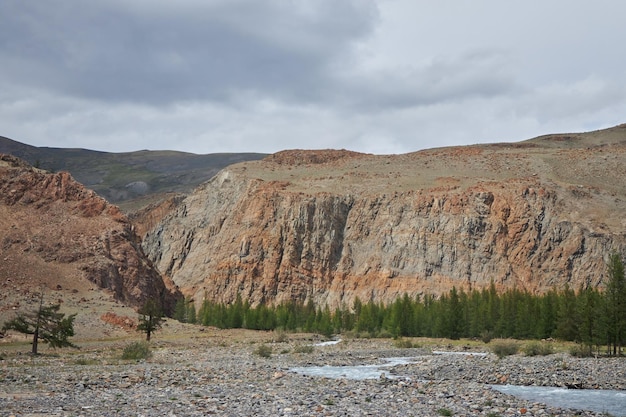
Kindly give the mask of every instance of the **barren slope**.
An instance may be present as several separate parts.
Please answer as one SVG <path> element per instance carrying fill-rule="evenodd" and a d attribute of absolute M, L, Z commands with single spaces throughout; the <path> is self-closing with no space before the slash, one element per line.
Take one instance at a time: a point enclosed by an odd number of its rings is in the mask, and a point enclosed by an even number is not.
<path fill-rule="evenodd" d="M 60 301 L 87 312 L 106 302 L 109 307 L 118 303 L 136 307 L 149 298 L 162 299 L 166 308 L 172 308 L 178 292 L 172 285 L 168 286 L 141 250 L 140 243 L 126 217 L 114 206 L 73 180 L 67 172 L 51 174 L 33 168 L 13 156 L 0 155 L 0 318 L 1 322 L 17 310 L 32 309 L 41 291 L 45 292 L 47 303 Z"/>
<path fill-rule="evenodd" d="M 501 288 L 519 287 L 541 292 L 556 286 L 601 285 L 605 271 L 604 259 L 611 251 L 626 252 L 626 222 L 623 216 L 626 205 L 626 124 L 608 130 L 572 135 L 551 135 L 519 143 L 440 148 L 403 155 L 385 156 L 364 155 L 346 151 L 284 151 L 260 161 L 242 163 L 228 167 L 181 203 L 180 207 L 149 232 L 143 247 L 161 271 L 171 276 L 183 291 L 199 300 L 205 297 L 230 302 L 238 293 L 254 302 L 308 299 L 333 305 L 350 302 L 354 297 L 387 301 L 405 292 L 412 294 L 447 291 L 453 285 L 466 288 L 482 287 L 493 281 Z"/>

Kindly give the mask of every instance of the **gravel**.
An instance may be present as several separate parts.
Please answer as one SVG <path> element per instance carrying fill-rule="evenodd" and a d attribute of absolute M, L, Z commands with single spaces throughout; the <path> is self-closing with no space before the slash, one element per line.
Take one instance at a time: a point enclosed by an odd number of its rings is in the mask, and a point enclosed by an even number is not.
<path fill-rule="evenodd" d="M 578 359 L 563 353 L 540 357 L 512 356 L 500 359 L 491 354 L 483 356 L 455 355 L 434 355 L 427 349 L 395 349 L 389 340 L 351 340 L 333 345 L 315 347 L 311 353 L 295 353 L 302 342 L 266 343 L 274 350 L 270 358 L 263 358 L 254 353 L 260 343 L 204 340 L 191 343 L 159 342 L 152 345 L 154 356 L 146 361 L 121 361 L 119 348 L 70 351 L 65 350 L 34 357 L 25 354 L 9 353 L 0 363 L 0 416 L 324 416 L 535 416 L 604 415 L 588 411 L 560 409 L 506 395 L 490 388 L 490 384 L 514 384 L 616 389 L 625 389 L 626 361 L 622 359 Z M 412 357 L 412 363 L 386 368 L 387 376 L 370 380 L 335 379 L 307 376 L 291 371 L 293 367 L 305 366 L 379 364 L 387 357 Z"/>

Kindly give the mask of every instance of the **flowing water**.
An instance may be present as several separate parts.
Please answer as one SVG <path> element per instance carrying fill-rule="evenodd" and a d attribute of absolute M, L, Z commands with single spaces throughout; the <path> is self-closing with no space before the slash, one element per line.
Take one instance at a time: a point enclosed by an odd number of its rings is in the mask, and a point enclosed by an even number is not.
<path fill-rule="evenodd" d="M 503 393 L 536 402 L 540 402 L 553 406 L 561 408 L 580 409 L 593 411 L 597 412 L 608 413 L 614 416 L 626 416 L 626 391 L 608 390 L 572 389 L 552 387 L 530 386 L 500 385 L 492 385 L 491 388 Z"/>
<path fill-rule="evenodd" d="M 578 409 L 608 413 L 613 416 L 626 417 L 626 391 L 606 390 L 572 389 L 552 387 L 504 385 L 491 385 L 491 388 L 500 392 L 530 401 L 543 403 L 551 406 L 568 409 Z M 289 369 L 293 372 L 315 377 L 340 378 L 360 380 L 369 379 L 377 379 L 384 375 L 390 379 L 403 378 L 403 376 L 385 374 L 392 367 L 412 363 L 420 358 L 396 357 L 384 359 L 385 363 L 376 365 L 315 366 L 296 367 Z M 487 354 L 472 352 L 439 352 L 432 352 L 439 355 L 458 354 L 482 356 Z"/>
<path fill-rule="evenodd" d="M 332 378 L 340 378 L 360 380 L 369 379 L 376 379 L 385 374 L 385 370 L 394 366 L 411 363 L 413 358 L 388 358 L 384 359 L 386 363 L 377 365 L 331 366 L 327 365 L 323 366 L 308 366 L 291 368 L 290 370 L 294 372 L 310 376 Z M 398 377 L 389 375 L 389 379 Z"/>

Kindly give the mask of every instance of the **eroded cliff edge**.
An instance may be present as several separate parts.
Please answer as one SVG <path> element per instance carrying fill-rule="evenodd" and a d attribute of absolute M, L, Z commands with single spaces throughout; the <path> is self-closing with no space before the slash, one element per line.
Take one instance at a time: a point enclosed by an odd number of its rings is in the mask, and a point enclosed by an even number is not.
<path fill-rule="evenodd" d="M 388 301 L 399 295 L 448 291 L 453 285 L 467 289 L 484 287 L 492 281 L 500 288 L 519 288 L 540 292 L 565 286 L 600 285 L 606 272 L 605 259 L 612 251 L 626 252 L 624 212 L 626 197 L 624 187 L 625 171 L 626 127 L 621 126 L 605 131 L 568 135 L 554 135 L 520 143 L 436 149 L 407 155 L 377 156 L 341 151 L 290 151 L 276 154 L 263 161 L 233 165 L 196 190 L 175 211 L 149 231 L 144 241 L 144 250 L 163 274 L 169 275 L 187 296 L 229 302 L 238 294 L 252 302 L 278 302 L 297 299 L 335 306 L 358 298 Z"/>
<path fill-rule="evenodd" d="M 171 281 L 164 280 L 152 263 L 144 255 L 140 241 L 127 217 L 115 206 L 110 204 L 93 192 L 74 180 L 68 172 L 51 173 L 34 168 L 16 157 L 0 154 L 0 258 L 2 265 L 0 276 L 3 290 L 0 305 L 3 309 L 22 296 L 43 291 L 50 297 L 51 290 L 72 289 L 77 292 L 86 288 L 85 281 L 109 292 L 115 300 L 134 307 L 141 306 L 148 299 L 160 299 L 166 311 L 171 311 L 180 293 Z"/>

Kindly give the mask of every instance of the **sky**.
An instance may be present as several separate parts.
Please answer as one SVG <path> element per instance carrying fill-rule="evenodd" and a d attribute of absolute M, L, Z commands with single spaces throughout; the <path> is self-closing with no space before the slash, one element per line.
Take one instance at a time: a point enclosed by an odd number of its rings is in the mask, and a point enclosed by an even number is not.
<path fill-rule="evenodd" d="M 626 122 L 626 55 L 622 50 L 626 34 L 626 2 L 615 0 L 528 0 L 524 1 L 474 0 L 57 0 L 41 1 L 1 0 L 0 5 L 0 135 L 35 146 L 92 149 L 113 152 L 168 149 L 197 153 L 232 152 L 275 152 L 286 149 L 344 149 L 377 154 L 396 154 L 443 146 L 526 140 L 542 134 L 581 132 L 611 127 Z"/>

